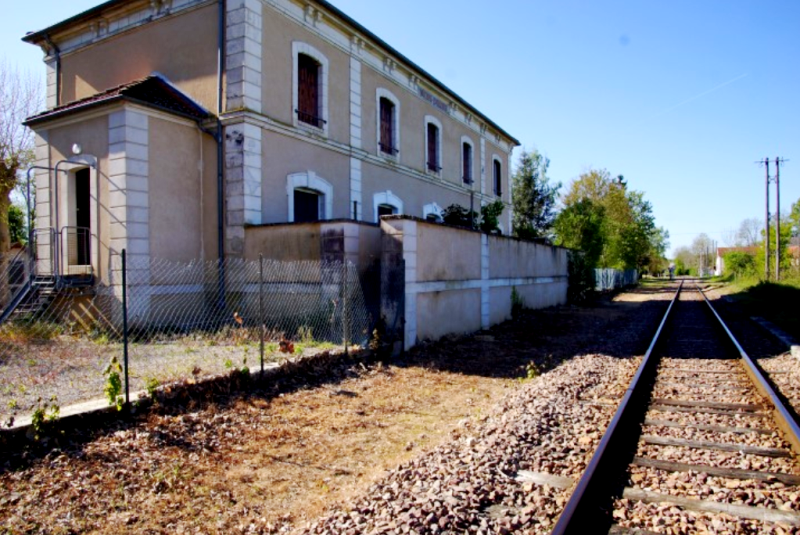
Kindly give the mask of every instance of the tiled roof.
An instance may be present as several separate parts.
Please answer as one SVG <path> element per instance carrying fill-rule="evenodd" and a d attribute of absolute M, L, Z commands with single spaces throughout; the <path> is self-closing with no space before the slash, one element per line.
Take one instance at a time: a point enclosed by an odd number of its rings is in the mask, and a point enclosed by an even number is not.
<path fill-rule="evenodd" d="M 71 102 L 33 116 L 27 119 L 25 125 L 30 126 L 58 118 L 91 108 L 120 101 L 127 101 L 140 104 L 195 120 L 201 120 L 210 117 L 210 113 L 159 75 L 151 75 L 145 78 L 127 83 L 79 100 Z"/>

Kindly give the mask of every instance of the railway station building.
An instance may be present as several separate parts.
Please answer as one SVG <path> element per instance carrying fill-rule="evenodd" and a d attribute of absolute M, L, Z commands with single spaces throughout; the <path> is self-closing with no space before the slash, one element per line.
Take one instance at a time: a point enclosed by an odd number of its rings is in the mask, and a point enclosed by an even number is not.
<path fill-rule="evenodd" d="M 25 35 L 24 40 L 43 49 L 47 75 L 46 109 L 26 121 L 36 134 L 36 229 L 41 244 L 49 238 L 61 272 L 104 278 L 110 253 L 126 249 L 130 257 L 183 261 L 245 256 L 251 235 L 268 224 L 335 220 L 376 223 L 383 214 L 406 214 L 429 220 L 440 220 L 442 209 L 454 203 L 476 207 L 500 199 L 508 206 L 500 221 L 503 230 L 511 227 L 509 174 L 512 150 L 519 143 L 490 119 L 378 37 L 325 0 L 111 0 L 45 29 Z"/>

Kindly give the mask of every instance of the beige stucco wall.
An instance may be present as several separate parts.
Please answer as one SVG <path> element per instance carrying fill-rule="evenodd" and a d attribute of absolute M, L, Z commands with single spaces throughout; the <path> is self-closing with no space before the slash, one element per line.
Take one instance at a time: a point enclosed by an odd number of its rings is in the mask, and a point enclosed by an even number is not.
<path fill-rule="evenodd" d="M 481 293 L 480 289 L 444 291 L 416 295 L 417 323 L 417 339 L 422 340 L 428 339 L 435 340 L 448 334 L 473 332 L 481 329 Z"/>
<path fill-rule="evenodd" d="M 430 223 L 420 222 L 417 225 L 417 281 L 455 281 L 477 279 L 481 278 L 481 233 L 467 231 Z"/>
<path fill-rule="evenodd" d="M 349 128 L 350 122 L 349 96 L 350 90 L 350 72 L 349 55 L 318 37 L 312 32 L 265 6 L 263 10 L 262 57 L 262 109 L 263 113 L 285 124 L 293 124 L 294 111 L 292 107 L 293 71 L 292 42 L 297 41 L 309 44 L 325 56 L 329 63 L 328 78 L 328 138 L 334 141 L 349 144 L 350 132 Z"/>
<path fill-rule="evenodd" d="M 288 218 L 287 179 L 288 174 L 312 171 L 333 185 L 333 214 L 326 214 L 326 219 L 348 218 L 350 214 L 350 162 L 348 156 L 329 149 L 287 136 L 264 130 L 262 140 L 263 175 L 262 190 L 262 222 L 267 223 L 287 222 Z"/>
<path fill-rule="evenodd" d="M 322 259 L 322 238 L 327 232 L 332 231 L 343 234 L 344 238 L 345 256 L 347 260 L 356 264 L 361 272 L 380 257 L 381 231 L 378 226 L 346 221 L 322 221 L 306 223 L 292 223 L 246 227 L 244 259 L 256 261 L 261 253 L 267 260 L 286 261 L 318 261 Z"/>
<path fill-rule="evenodd" d="M 86 47 L 73 54 L 65 54 L 62 58 L 62 81 L 60 102 L 64 104 L 149 75 L 154 72 L 159 72 L 211 111 L 216 109 L 217 76 L 217 6 L 213 5 L 144 25 L 124 34 Z"/>
<path fill-rule="evenodd" d="M 257 260 L 262 253 L 265 259 L 281 261 L 319 261 L 321 252 L 320 243 L 321 232 L 320 223 L 307 223 L 246 227 L 245 240 L 244 259 L 249 260 Z"/>
<path fill-rule="evenodd" d="M 553 276 L 567 273 L 567 250 L 526 241 L 494 236 L 489 236 L 489 249 L 490 255 L 489 272 L 490 278 L 506 278 L 530 276 L 530 273 L 534 273 L 538 276 Z"/>
<path fill-rule="evenodd" d="M 444 188 L 434 182 L 430 182 L 407 175 L 401 175 L 393 169 L 374 164 L 369 163 L 362 165 L 362 185 L 363 215 L 364 221 L 375 222 L 373 195 L 389 190 L 403 201 L 403 214 L 419 217 L 423 217 L 423 206 L 435 202 L 443 209 L 454 203 L 469 207 L 469 191 L 460 192 Z M 475 206 L 480 204 L 476 197 Z"/>
<path fill-rule="evenodd" d="M 214 169 L 205 169 L 199 165 L 205 135 L 193 123 L 176 122 L 149 117 L 149 211 L 150 253 L 152 258 L 184 262 L 204 258 L 204 235 L 216 221 L 215 210 L 204 213 L 202 209 L 203 197 L 208 194 L 208 184 L 214 177 Z"/>

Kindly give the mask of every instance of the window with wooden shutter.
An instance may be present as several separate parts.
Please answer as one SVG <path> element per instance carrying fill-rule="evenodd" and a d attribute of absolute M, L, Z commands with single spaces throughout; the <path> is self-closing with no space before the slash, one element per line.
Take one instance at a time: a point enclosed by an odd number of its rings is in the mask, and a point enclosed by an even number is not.
<path fill-rule="evenodd" d="M 427 166 L 428 170 L 437 173 L 441 170 L 439 152 L 439 129 L 434 123 L 427 123 Z"/>
<path fill-rule="evenodd" d="M 320 103 L 319 87 L 320 65 L 310 56 L 303 54 L 298 54 L 298 107 L 297 112 L 299 120 L 317 127 L 322 127 L 322 120 L 319 116 L 319 101 Z"/>
<path fill-rule="evenodd" d="M 472 146 L 468 143 L 464 142 L 466 143 L 462 143 L 462 164 L 463 168 L 462 173 L 463 182 L 466 184 L 472 184 Z"/>
<path fill-rule="evenodd" d="M 499 160 L 494 160 L 493 165 L 494 173 L 493 171 L 494 179 L 494 192 L 496 196 L 502 196 L 502 169 L 501 164 Z"/>
<path fill-rule="evenodd" d="M 381 97 L 380 100 L 380 139 L 379 143 L 381 152 L 392 155 L 395 155 L 398 151 L 395 145 L 394 104 L 389 99 Z"/>

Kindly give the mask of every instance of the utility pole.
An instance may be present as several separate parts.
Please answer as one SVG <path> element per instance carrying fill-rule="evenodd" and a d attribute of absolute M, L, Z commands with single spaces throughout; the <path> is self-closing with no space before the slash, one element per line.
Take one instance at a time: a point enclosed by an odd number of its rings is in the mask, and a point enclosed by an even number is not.
<path fill-rule="evenodd" d="M 769 172 L 769 159 L 765 157 L 764 162 L 766 170 L 765 181 L 766 194 L 765 195 L 765 280 L 769 281 L 770 275 L 769 263 L 770 251 L 769 242 L 770 232 L 769 209 L 769 185 L 770 181 Z"/>
<path fill-rule="evenodd" d="M 777 157 L 775 158 L 776 172 L 775 180 L 776 186 L 776 256 L 775 277 L 776 281 L 780 281 L 780 250 L 781 252 L 780 238 L 780 164 L 784 161 Z"/>

